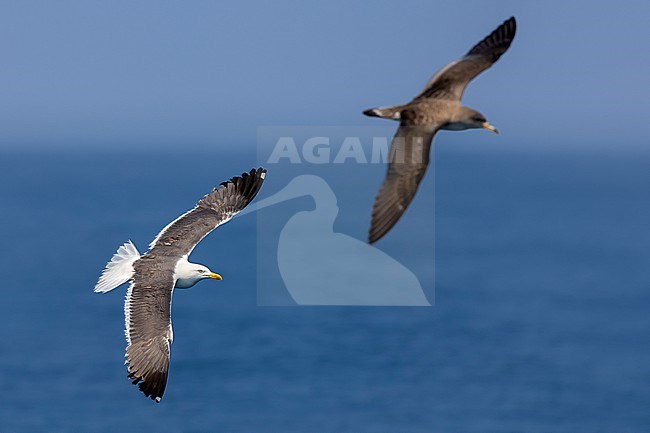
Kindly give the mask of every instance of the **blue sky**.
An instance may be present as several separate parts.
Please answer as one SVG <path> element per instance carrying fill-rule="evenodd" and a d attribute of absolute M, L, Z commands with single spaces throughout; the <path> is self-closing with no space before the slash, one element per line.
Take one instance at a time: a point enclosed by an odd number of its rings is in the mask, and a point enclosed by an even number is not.
<path fill-rule="evenodd" d="M 519 1 L 481 2 L 388 1 L 368 2 L 331 1 L 318 3 L 275 1 L 222 2 L 122 1 L 5 1 L 0 4 L 0 50 L 4 61 L 0 73 L 0 147 L 118 149 L 123 147 L 230 146 L 254 150 L 258 125 L 377 125 L 382 120 L 365 118 L 360 111 L 373 106 L 402 103 L 415 95 L 438 68 L 461 55 L 511 14 L 518 19 L 518 34 L 509 52 L 490 70 L 474 81 L 466 93 L 465 103 L 483 112 L 503 133 L 500 146 L 603 146 L 615 149 L 644 144 L 650 107 L 650 89 L 646 82 L 650 73 L 650 2 L 523 2 Z M 493 142 L 493 137 L 475 131 L 463 134 L 462 140 Z"/>

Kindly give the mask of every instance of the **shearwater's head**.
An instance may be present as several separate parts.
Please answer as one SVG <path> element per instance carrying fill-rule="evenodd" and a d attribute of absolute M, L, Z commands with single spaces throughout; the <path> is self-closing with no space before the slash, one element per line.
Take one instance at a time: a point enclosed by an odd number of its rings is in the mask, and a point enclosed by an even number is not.
<path fill-rule="evenodd" d="M 189 288 L 191 287 L 201 280 L 206 279 L 222 280 L 221 275 L 213 272 L 205 266 L 187 261 L 186 259 L 180 259 L 176 266 L 174 276 L 177 279 L 175 287 L 178 288 Z"/>
<path fill-rule="evenodd" d="M 453 130 L 480 129 L 484 129 L 499 134 L 499 131 L 487 121 L 485 116 L 476 110 L 461 105 L 452 117 L 452 120 L 442 129 Z"/>

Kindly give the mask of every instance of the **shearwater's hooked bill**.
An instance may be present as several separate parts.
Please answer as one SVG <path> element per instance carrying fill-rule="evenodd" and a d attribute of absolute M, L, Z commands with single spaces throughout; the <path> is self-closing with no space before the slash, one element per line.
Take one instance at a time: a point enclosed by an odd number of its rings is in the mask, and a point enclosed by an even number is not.
<path fill-rule="evenodd" d="M 127 347 L 125 353 L 128 376 L 148 398 L 160 402 L 166 387 L 170 356 L 170 345 L 173 339 L 171 319 L 171 301 L 174 288 L 185 289 L 204 279 L 222 280 L 221 276 L 202 265 L 189 262 L 188 257 L 196 245 L 214 229 L 228 221 L 252 201 L 261 187 L 267 171 L 259 167 L 223 183 L 201 199 L 195 207 L 167 225 L 151 243 L 147 252 L 142 257 L 131 241 L 122 245 L 106 266 L 95 287 L 94 292 L 107 292 L 130 280 L 124 306 Z"/>
<path fill-rule="evenodd" d="M 430 149 L 433 138 L 438 130 L 461 130 L 477 128 L 483 128 L 498 134 L 498 130 L 488 123 L 484 115 L 475 110 L 461 104 L 463 92 L 470 81 L 497 61 L 509 47 L 513 40 L 516 32 L 516 20 L 512 16 L 484 39 L 477 44 L 463 57 L 448 64 L 438 71 L 429 81 L 422 92 L 407 104 L 396 106 L 371 109 L 364 111 L 365 115 L 399 120 L 400 124 L 390 148 L 387 174 L 373 205 L 371 226 L 369 232 L 369 242 L 373 243 L 380 239 L 393 227 L 403 214 L 413 198 L 428 166 Z"/>

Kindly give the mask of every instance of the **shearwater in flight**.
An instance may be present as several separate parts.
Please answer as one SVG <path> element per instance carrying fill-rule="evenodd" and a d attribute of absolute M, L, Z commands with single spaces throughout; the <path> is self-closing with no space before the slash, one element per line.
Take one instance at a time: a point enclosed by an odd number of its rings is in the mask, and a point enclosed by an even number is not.
<path fill-rule="evenodd" d="M 429 81 L 422 92 L 409 103 L 397 106 L 370 109 L 363 112 L 369 116 L 380 117 L 400 121 L 400 125 L 393 139 L 389 153 L 387 174 L 373 205 L 371 225 L 368 239 L 371 244 L 383 237 L 398 221 L 412 201 L 429 163 L 429 154 L 434 135 L 440 130 L 459 130 L 483 128 L 498 134 L 498 130 L 488 123 L 484 115 L 473 109 L 462 105 L 461 100 L 465 89 L 470 81 L 497 61 L 509 47 L 513 40 L 516 32 L 516 20 L 512 16 L 485 38 L 473 47 L 465 56 L 448 64 L 438 71 Z"/>

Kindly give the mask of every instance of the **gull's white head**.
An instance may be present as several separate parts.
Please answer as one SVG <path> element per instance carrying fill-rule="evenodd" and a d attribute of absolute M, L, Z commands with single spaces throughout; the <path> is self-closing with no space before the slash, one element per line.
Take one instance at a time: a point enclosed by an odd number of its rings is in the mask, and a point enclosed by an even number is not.
<path fill-rule="evenodd" d="M 183 258 L 176 265 L 174 276 L 177 279 L 175 288 L 189 288 L 191 287 L 201 280 L 208 279 L 222 280 L 221 275 L 213 272 L 205 266 L 190 262 Z"/>

